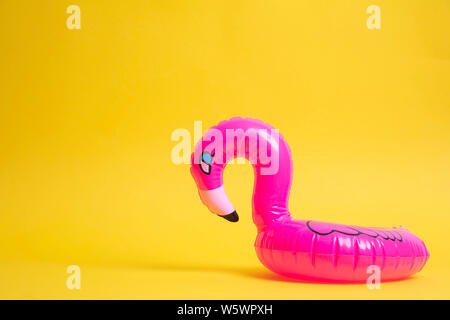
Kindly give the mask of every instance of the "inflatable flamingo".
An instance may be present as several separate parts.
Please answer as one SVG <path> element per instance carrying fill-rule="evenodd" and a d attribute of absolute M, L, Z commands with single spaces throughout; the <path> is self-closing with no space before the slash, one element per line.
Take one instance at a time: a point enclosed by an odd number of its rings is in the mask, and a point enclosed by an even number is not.
<path fill-rule="evenodd" d="M 381 281 L 401 279 L 418 272 L 424 267 L 429 256 L 426 246 L 420 239 L 405 228 L 383 228 L 361 227 L 339 224 L 292 219 L 288 207 L 288 200 L 292 177 L 292 161 L 289 146 L 273 128 L 259 120 L 238 118 L 221 122 L 208 130 L 197 145 L 191 158 L 191 172 L 196 182 L 201 200 L 212 212 L 232 222 L 238 221 L 238 216 L 223 188 L 223 172 L 227 163 L 237 157 L 245 157 L 254 166 L 255 180 L 253 198 L 253 219 L 258 231 L 255 247 L 258 258 L 269 269 L 284 276 L 315 281 L 348 282 L 365 282 L 369 275 L 368 266 L 379 266 Z"/>

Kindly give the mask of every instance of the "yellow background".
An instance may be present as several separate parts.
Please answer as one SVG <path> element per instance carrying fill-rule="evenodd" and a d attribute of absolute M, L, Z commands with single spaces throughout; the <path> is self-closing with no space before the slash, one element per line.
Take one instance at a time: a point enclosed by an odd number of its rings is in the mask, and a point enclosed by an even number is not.
<path fill-rule="evenodd" d="M 242 1 L 109 1 L 103 0 L 49 1 L 1 0 L 0 5 L 1 62 L 0 105 L 0 298 L 97 298 L 208 299 L 433 298 L 450 298 L 450 63 L 450 2 L 444 0 L 422 1 Z M 278 128 L 292 148 L 294 167 L 290 206 L 293 217 L 372 226 L 406 226 L 426 242 L 432 258 L 419 275 L 401 282 L 383 283 L 380 290 L 368 290 L 365 285 L 327 285 L 285 281 L 264 268 L 257 259 L 253 247 L 256 231 L 251 219 L 252 168 L 248 165 L 231 165 L 225 172 L 225 186 L 242 219 L 235 225 L 215 217 L 201 204 L 187 165 L 173 165 L 169 154 L 176 143 L 170 139 L 173 130 L 183 128 L 193 131 L 194 120 L 203 120 L 203 130 L 233 116 L 260 118 Z M 67 7 L 73 3 L 81 7 L 81 30 L 66 29 Z M 381 7 L 381 30 L 368 30 L 366 8 L 373 3 Z M 67 265 L 81 266 L 81 290 L 66 289 Z"/>

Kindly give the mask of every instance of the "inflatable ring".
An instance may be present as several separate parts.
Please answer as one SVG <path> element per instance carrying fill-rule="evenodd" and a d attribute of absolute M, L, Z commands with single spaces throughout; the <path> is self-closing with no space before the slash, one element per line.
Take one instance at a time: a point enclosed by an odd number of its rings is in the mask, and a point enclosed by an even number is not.
<path fill-rule="evenodd" d="M 229 221 L 236 222 L 239 218 L 237 212 L 226 195 L 223 185 L 223 172 L 226 165 L 235 158 L 244 157 L 254 166 L 255 179 L 253 197 L 253 211 L 252 216 L 258 232 L 255 244 L 256 253 L 261 263 L 274 272 L 287 277 L 317 281 L 348 282 L 366 282 L 370 266 L 379 266 L 381 281 L 394 280 L 408 277 L 420 271 L 427 262 L 429 254 L 423 241 L 403 227 L 385 228 L 360 227 L 348 225 L 293 219 L 288 209 L 288 200 L 292 178 L 292 164 L 290 148 L 281 135 L 272 127 L 259 120 L 238 118 L 232 118 L 209 129 L 197 144 L 191 158 L 191 173 L 196 182 L 201 200 L 212 212 Z"/>

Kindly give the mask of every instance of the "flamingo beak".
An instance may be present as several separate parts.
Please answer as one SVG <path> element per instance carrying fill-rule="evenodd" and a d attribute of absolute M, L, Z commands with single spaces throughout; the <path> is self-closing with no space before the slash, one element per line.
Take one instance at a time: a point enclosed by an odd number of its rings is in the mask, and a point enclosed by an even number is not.
<path fill-rule="evenodd" d="M 240 219 L 234 207 L 228 198 L 222 185 L 221 187 L 215 189 L 209 190 L 198 190 L 200 197 L 202 201 L 208 208 L 211 212 L 231 222 L 236 222 Z"/>
<path fill-rule="evenodd" d="M 218 215 L 221 217 L 231 222 L 237 222 L 239 221 L 239 217 L 236 211 L 233 211 L 232 213 L 225 215 Z"/>

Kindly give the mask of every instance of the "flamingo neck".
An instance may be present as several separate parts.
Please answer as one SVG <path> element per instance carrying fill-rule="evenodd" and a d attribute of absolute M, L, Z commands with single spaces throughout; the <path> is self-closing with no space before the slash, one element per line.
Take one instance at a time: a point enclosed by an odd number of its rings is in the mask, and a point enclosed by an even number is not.
<path fill-rule="evenodd" d="M 253 220 L 258 229 L 264 228 L 278 221 L 286 218 L 290 218 L 290 213 L 288 208 L 288 204 L 292 178 L 292 162 L 289 155 L 290 151 L 286 142 L 280 136 L 278 153 L 279 161 L 278 170 L 273 174 L 263 174 L 263 168 L 258 163 L 254 165 L 255 178 L 252 202 L 252 212 Z"/>

